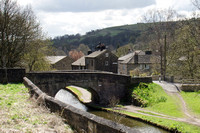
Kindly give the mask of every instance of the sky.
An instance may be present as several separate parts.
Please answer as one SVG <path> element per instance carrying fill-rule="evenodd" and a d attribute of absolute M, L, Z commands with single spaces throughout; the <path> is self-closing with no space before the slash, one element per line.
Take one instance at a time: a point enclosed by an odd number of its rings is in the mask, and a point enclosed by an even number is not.
<path fill-rule="evenodd" d="M 57 36 L 62 36 L 68 34 L 70 35 L 79 33 L 79 34 L 83 35 L 87 32 L 93 30 L 105 28 L 115 26 L 131 24 L 134 24 L 142 22 L 142 15 L 149 10 L 155 8 L 160 9 L 164 9 L 171 8 L 177 11 L 182 14 L 186 14 L 187 15 L 194 11 L 194 7 L 191 3 L 191 0 L 16 0 L 20 6 L 27 6 L 25 5 L 31 6 L 37 18 L 40 23 L 43 30 L 48 36 L 53 38 Z"/>

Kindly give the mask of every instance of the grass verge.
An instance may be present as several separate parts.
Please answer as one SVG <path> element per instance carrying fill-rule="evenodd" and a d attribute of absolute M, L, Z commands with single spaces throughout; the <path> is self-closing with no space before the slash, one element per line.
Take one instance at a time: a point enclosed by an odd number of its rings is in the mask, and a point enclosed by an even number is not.
<path fill-rule="evenodd" d="M 27 87 L 26 89 L 23 84 L 8 84 L 6 85 L 0 85 L 0 132 L 53 132 L 60 132 L 60 133 L 64 132 L 69 133 L 73 132 L 69 126 L 65 123 L 64 123 L 62 118 L 56 114 L 52 113 L 42 106 L 38 106 L 35 99 L 30 98 Z"/>
<path fill-rule="evenodd" d="M 143 115 L 131 112 L 123 111 L 123 115 L 124 114 L 128 116 L 136 118 L 140 118 L 148 122 L 155 123 L 153 124 L 158 125 L 166 128 L 171 130 L 172 131 L 178 131 L 182 133 L 200 133 L 200 127 L 192 125 L 182 122 L 171 120 L 166 119 L 162 118 L 160 118 L 148 116 Z"/>
<path fill-rule="evenodd" d="M 130 112 L 122 110 L 118 111 L 120 110 L 116 110 L 109 108 L 101 108 L 101 110 L 107 111 L 111 112 L 112 111 L 116 113 L 119 113 L 124 116 L 129 117 L 134 119 L 143 121 L 144 122 L 150 123 L 154 125 L 170 131 L 170 132 L 174 132 L 189 133 L 200 133 L 200 127 L 186 123 L 172 120 L 170 120 L 162 118 L 155 117 L 143 115 L 141 114 Z"/>

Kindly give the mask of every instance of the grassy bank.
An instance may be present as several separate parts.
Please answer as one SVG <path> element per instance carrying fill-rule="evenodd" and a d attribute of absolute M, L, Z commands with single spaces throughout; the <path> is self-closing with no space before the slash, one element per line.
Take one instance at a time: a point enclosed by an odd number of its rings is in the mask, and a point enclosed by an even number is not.
<path fill-rule="evenodd" d="M 183 92 L 182 90 L 181 95 L 186 103 L 188 108 L 189 108 L 190 111 L 200 118 L 200 91 L 198 92 Z"/>
<path fill-rule="evenodd" d="M 182 122 L 171 120 L 166 119 L 162 118 L 160 118 L 148 116 L 143 115 L 134 113 L 132 112 L 123 111 L 123 114 L 127 114 L 125 115 L 135 118 L 141 118 L 141 119 L 146 121 L 147 122 L 154 123 L 154 125 L 157 125 L 163 127 L 167 129 L 169 129 L 174 132 L 178 132 L 176 131 L 183 133 L 200 133 L 200 127 L 192 125 Z"/>
<path fill-rule="evenodd" d="M 141 101 L 142 101 L 143 105 L 141 106 L 145 106 L 144 109 L 150 110 L 156 112 L 171 116 L 178 117 L 182 117 L 184 116 L 181 110 L 180 104 L 176 104 L 181 102 L 178 99 L 168 95 L 160 86 L 154 83 L 150 83 L 152 84 L 146 84 L 142 85 L 140 84 L 139 86 L 132 88 L 132 94 L 133 98 L 135 98 Z"/>
<path fill-rule="evenodd" d="M 64 123 L 62 118 L 57 115 L 53 113 L 51 113 L 45 108 L 41 106 L 38 106 L 34 100 L 29 98 L 28 88 L 25 88 L 23 84 L 8 84 L 6 85 L 0 85 L 0 132 L 35 132 L 33 133 L 40 132 L 64 132 L 69 133 L 73 132 L 68 125 Z"/>

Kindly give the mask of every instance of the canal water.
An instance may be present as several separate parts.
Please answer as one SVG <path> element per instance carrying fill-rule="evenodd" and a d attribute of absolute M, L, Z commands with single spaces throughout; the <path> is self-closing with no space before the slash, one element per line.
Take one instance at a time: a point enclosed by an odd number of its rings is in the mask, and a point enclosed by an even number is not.
<path fill-rule="evenodd" d="M 89 109 L 83 104 L 79 102 L 79 100 L 73 95 L 69 92 L 63 89 L 59 90 L 55 96 L 55 99 L 59 100 L 65 103 L 73 106 L 82 110 L 87 111 L 91 113 L 104 118 L 107 119 L 119 122 L 119 123 L 129 127 L 131 127 L 140 131 L 143 133 L 168 133 L 168 132 L 164 130 L 150 125 L 136 120 L 129 118 L 124 117 L 126 116 L 120 116 L 113 113 L 111 113 L 103 111 L 97 111 Z"/>
<path fill-rule="evenodd" d="M 55 96 L 55 99 L 59 100 L 65 103 L 73 106 L 84 111 L 87 111 L 88 109 L 84 104 L 80 103 L 80 101 L 73 95 L 69 92 L 63 89 L 62 89 L 58 91 Z"/>

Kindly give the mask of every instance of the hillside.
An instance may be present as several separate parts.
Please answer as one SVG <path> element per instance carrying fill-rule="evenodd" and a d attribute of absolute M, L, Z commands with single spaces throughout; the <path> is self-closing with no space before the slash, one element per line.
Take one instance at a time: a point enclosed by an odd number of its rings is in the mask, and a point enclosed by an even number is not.
<path fill-rule="evenodd" d="M 74 35 L 66 35 L 57 37 L 53 39 L 52 38 L 53 46 L 67 53 L 72 49 L 76 49 L 80 44 L 84 44 L 88 46 L 89 46 L 90 49 L 94 50 L 95 46 L 100 42 L 104 43 L 107 46 L 112 50 L 129 43 L 133 43 L 134 44 L 137 40 L 137 39 L 141 34 L 141 33 L 147 29 L 147 24 L 141 23 L 137 23 L 139 24 L 126 25 L 114 27 L 106 28 L 104 29 L 94 30 L 86 33 L 86 35 L 82 35 L 78 34 Z"/>

